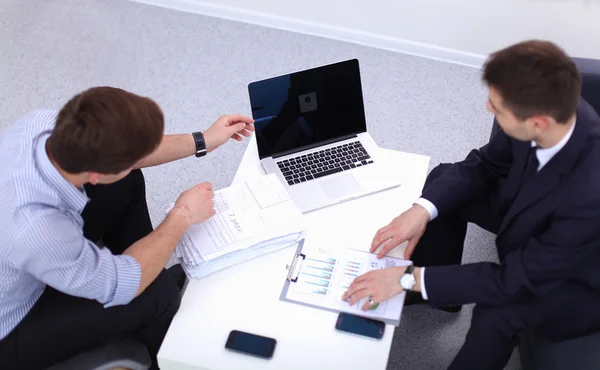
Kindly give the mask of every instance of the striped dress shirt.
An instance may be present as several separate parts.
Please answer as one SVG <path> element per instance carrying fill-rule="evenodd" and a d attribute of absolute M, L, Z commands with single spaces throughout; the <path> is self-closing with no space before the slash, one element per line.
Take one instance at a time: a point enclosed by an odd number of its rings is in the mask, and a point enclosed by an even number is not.
<path fill-rule="evenodd" d="M 88 201 L 83 189 L 75 187 L 62 176 L 50 161 L 46 151 L 46 142 L 54 126 L 58 110 L 41 110 L 29 114 L 20 119 L 0 135 L 0 339 L 5 338 L 28 313 L 48 286 L 69 295 L 95 300 L 107 307 L 129 303 L 135 296 L 140 284 L 141 270 L 139 263 L 131 256 L 113 254 L 106 248 L 100 248 L 84 237 L 81 213 Z"/>

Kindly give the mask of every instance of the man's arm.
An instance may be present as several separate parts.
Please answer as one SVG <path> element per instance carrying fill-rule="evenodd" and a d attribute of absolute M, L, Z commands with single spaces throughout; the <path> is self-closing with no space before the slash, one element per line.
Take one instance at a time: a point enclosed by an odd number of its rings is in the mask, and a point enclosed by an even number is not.
<path fill-rule="evenodd" d="M 433 306 L 449 304 L 462 304 L 475 303 L 489 305 L 504 305 L 521 299 L 532 294 L 539 296 L 547 294 L 577 273 L 578 269 L 593 261 L 600 263 L 600 201 L 590 201 L 586 205 L 572 203 L 565 209 L 559 210 L 544 232 L 531 238 L 526 246 L 507 254 L 502 265 L 487 262 L 470 264 L 459 266 L 438 266 L 426 268 L 425 283 L 429 300 Z"/>
<path fill-rule="evenodd" d="M 165 135 L 156 150 L 148 156 L 144 158 L 135 165 L 133 169 L 145 168 L 159 165 L 182 159 L 194 155 L 196 151 L 195 142 L 192 134 L 179 134 L 175 135 Z"/>
<path fill-rule="evenodd" d="M 157 229 L 131 246 L 121 255 L 113 255 L 108 248 L 100 248 L 83 236 L 81 230 L 67 215 L 56 211 L 33 220 L 14 245 L 8 257 L 14 268 L 27 272 L 46 284 L 66 294 L 96 300 L 107 307 L 129 303 L 132 299 L 142 293 L 158 275 L 165 265 L 183 234 L 190 225 L 200 223 L 215 214 L 212 187 L 209 183 L 202 183 L 182 193 L 167 217 Z"/>
<path fill-rule="evenodd" d="M 83 236 L 80 228 L 66 215 L 59 212 L 53 213 L 31 220 L 30 226 L 21 233 L 10 252 L 8 259 L 14 268 L 28 273 L 49 286 L 66 294 L 95 300 L 107 307 L 129 303 L 136 295 L 140 284 L 141 270 L 139 263 L 131 256 L 122 255 L 114 256 L 108 248 L 100 248 Z"/>
<path fill-rule="evenodd" d="M 500 130 L 489 143 L 478 150 L 471 151 L 465 160 L 452 164 L 443 173 L 424 189 L 422 197 L 435 207 L 429 208 L 417 201 L 427 209 L 433 219 L 439 213 L 445 213 L 489 191 L 499 179 L 507 176 L 513 159 L 512 140 Z"/>
<path fill-rule="evenodd" d="M 230 139 L 238 141 L 242 141 L 242 136 L 249 137 L 254 128 L 252 119 L 241 115 L 233 114 L 235 115 L 224 115 L 220 117 L 203 133 L 206 146 L 207 152 L 212 152 Z M 157 149 L 152 153 L 137 163 L 133 168 L 136 169 L 160 165 L 188 157 L 196 153 L 196 148 L 194 139 L 192 134 L 164 135 L 162 140 Z"/>
<path fill-rule="evenodd" d="M 122 253 L 132 257 L 138 262 L 141 267 L 141 280 L 135 296 L 141 294 L 156 278 L 165 266 L 181 238 L 185 232 L 191 225 L 188 217 L 177 208 L 173 208 L 166 218 L 152 233 L 136 242 Z"/>

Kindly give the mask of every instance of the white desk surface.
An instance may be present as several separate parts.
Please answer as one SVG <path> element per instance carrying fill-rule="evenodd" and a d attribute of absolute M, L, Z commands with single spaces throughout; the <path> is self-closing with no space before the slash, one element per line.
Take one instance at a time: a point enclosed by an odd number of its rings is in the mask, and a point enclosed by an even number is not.
<path fill-rule="evenodd" d="M 278 300 L 287 275 L 286 265 L 291 263 L 296 247 L 291 247 L 218 272 L 203 279 L 190 281 L 182 300 L 181 306 L 171 325 L 158 355 L 159 364 L 162 370 L 221 369 L 245 370 L 260 369 L 361 369 L 386 369 L 395 326 L 387 325 L 383 340 L 373 340 L 337 332 L 334 327 L 338 314 Z M 305 214 L 308 227 L 305 245 L 316 243 L 368 250 L 374 234 L 412 204 L 419 196 L 427 174 L 430 157 L 401 152 L 384 150 L 396 163 L 404 178 L 402 186 Z M 266 360 L 230 352 L 224 348 L 229 332 L 234 329 L 274 338 L 278 341 L 273 358 Z M 235 177 L 233 183 L 241 182 L 264 174 L 258 158 L 255 139 L 252 137 Z M 403 245 L 389 253 L 395 256 L 402 256 Z"/>

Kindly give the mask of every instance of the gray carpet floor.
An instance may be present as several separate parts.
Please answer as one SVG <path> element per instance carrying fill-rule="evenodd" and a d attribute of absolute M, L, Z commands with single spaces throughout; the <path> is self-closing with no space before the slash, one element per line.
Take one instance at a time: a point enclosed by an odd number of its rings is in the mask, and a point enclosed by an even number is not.
<path fill-rule="evenodd" d="M 341 42 L 159 8 L 126 1 L 106 0 L 27 0 L 1 0 L 0 8 L 0 130 L 4 129 L 20 116 L 33 109 L 60 106 L 76 93 L 91 86 L 108 85 L 122 88 L 154 98 L 165 112 L 167 133 L 184 133 L 205 129 L 222 113 L 250 114 L 246 85 L 254 80 L 351 58 L 358 58 L 360 62 L 369 132 L 382 147 L 431 156 L 431 168 L 439 163 L 460 160 L 474 147 L 483 146 L 489 135 L 492 118 L 485 110 L 486 90 L 480 81 L 480 70 Z M 388 369 L 445 369 L 459 349 L 469 326 L 472 308 L 466 307 L 460 314 L 449 314 L 421 306 L 407 308 L 395 335 Z M 227 186 L 232 180 L 246 145 L 231 142 L 204 159 L 189 158 L 179 162 L 145 170 L 148 185 L 147 197 L 153 223 L 159 224 L 167 204 L 174 201 L 180 192 L 202 181 L 211 181 L 216 188 Z M 492 235 L 472 226 L 468 234 L 464 257 L 465 262 L 495 260 Z M 519 369 L 518 356 L 515 352 L 507 369 Z"/>

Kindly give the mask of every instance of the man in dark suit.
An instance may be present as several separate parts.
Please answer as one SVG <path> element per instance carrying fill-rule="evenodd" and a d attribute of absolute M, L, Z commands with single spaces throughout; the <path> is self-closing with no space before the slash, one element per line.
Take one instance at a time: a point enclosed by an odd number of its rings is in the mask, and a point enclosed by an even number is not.
<path fill-rule="evenodd" d="M 407 290 L 407 304 L 425 301 L 435 307 L 451 310 L 463 304 L 475 303 L 471 327 L 462 347 L 449 369 L 502 369 L 508 361 L 522 331 L 538 327 L 551 339 L 561 340 L 600 329 L 600 118 L 595 110 L 581 98 L 581 77 L 572 60 L 553 43 L 527 40 L 492 54 L 484 66 L 483 79 L 489 88 L 488 110 L 494 114 L 502 130 L 485 147 L 471 151 L 464 161 L 452 164 L 443 164 L 433 170 L 428 177 L 421 197 L 412 207 L 376 233 L 370 251 L 381 248 L 377 256 L 382 256 L 403 242 L 408 241 L 405 256 L 414 262 L 414 268 L 392 268 L 370 272 L 356 279 L 344 297 L 353 304 L 363 297 L 369 297 L 363 309 Z M 472 222 L 497 235 L 496 243 L 500 264 L 485 262 L 460 265 L 467 222 Z"/>

